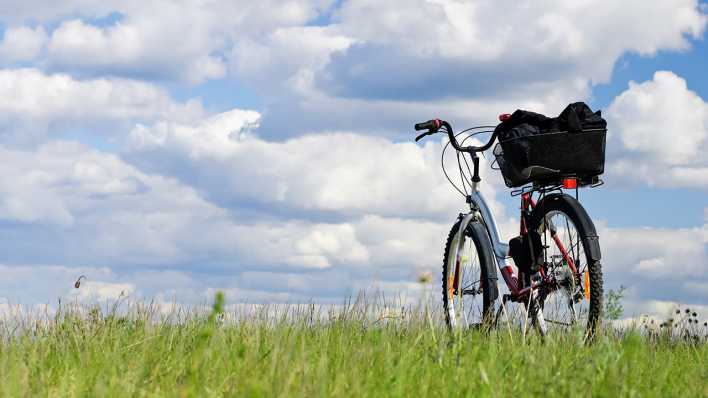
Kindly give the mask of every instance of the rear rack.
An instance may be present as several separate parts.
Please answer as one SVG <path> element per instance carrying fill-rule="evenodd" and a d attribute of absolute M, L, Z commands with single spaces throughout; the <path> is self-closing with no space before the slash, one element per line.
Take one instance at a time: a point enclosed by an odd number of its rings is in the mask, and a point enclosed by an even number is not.
<path fill-rule="evenodd" d="M 561 190 L 563 187 L 562 179 L 553 179 L 555 180 L 541 181 L 535 181 L 518 189 L 511 191 L 511 196 L 518 196 L 523 194 L 535 192 L 546 193 L 552 191 Z M 604 181 L 599 176 L 587 177 L 576 177 L 570 176 L 564 178 L 573 178 L 577 180 L 577 188 L 595 188 L 604 185 Z"/>

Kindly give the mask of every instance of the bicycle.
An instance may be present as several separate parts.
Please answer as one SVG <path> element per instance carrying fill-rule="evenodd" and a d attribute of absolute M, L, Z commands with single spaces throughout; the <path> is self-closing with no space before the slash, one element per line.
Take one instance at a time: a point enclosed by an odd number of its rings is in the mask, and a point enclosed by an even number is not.
<path fill-rule="evenodd" d="M 577 327 L 584 328 L 585 337 L 593 339 L 600 322 L 602 308 L 603 288 L 599 239 L 593 222 L 577 198 L 579 187 L 601 185 L 599 178 L 559 177 L 551 173 L 551 178 L 543 178 L 545 170 L 530 170 L 529 176 L 535 172 L 540 176 L 529 185 L 511 193 L 521 197 L 520 216 L 520 234 L 507 244 L 502 241 L 495 219 L 479 188 L 481 181 L 479 173 L 480 160 L 477 154 L 488 150 L 498 137 L 494 126 L 480 126 L 455 134 L 447 121 L 436 119 L 414 125 L 417 131 L 428 130 L 415 138 L 416 142 L 428 135 L 446 132 L 450 142 L 445 145 L 442 156 L 443 171 L 449 182 L 465 196 L 470 212 L 459 214 L 448 235 L 443 261 L 442 291 L 445 320 L 450 329 L 496 326 L 508 302 L 524 303 L 525 309 L 524 326 L 527 318 L 543 337 L 554 331 L 564 332 Z M 455 149 L 464 192 L 450 178 L 444 165 L 445 151 L 450 144 Z M 481 146 L 463 146 L 467 139 L 484 132 L 493 134 L 487 143 Z M 494 311 L 499 294 L 497 268 L 510 293 L 503 295 L 501 305 Z M 460 143 L 456 138 L 469 130 L 473 132 Z M 517 275 L 508 261 L 509 257 L 513 259 L 519 271 Z M 575 189 L 576 197 L 564 193 L 562 189 Z M 471 157 L 473 173 L 465 156 Z M 500 121 L 504 121 L 510 115 L 500 115 Z"/>

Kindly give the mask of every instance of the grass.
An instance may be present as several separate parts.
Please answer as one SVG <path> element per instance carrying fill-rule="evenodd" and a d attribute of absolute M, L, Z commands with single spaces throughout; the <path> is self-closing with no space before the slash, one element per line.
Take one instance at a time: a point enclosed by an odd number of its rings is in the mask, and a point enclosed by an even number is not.
<path fill-rule="evenodd" d="M 675 396 L 708 397 L 708 345 L 704 342 L 691 344 L 671 339 L 648 338 L 637 332 L 604 334 L 593 346 L 585 346 L 579 334 L 551 337 L 543 345 L 534 334 L 523 344 L 517 331 L 502 330 L 485 335 L 473 332 L 451 336 L 438 321 L 439 317 L 420 309 L 384 314 L 373 306 L 358 304 L 320 311 L 313 306 L 265 307 L 254 313 L 223 313 L 223 296 L 218 297 L 211 313 L 178 313 L 166 318 L 150 307 L 135 307 L 122 316 L 103 315 L 99 308 L 64 310 L 44 321 L 4 322 L 0 345 L 0 395 L 8 397 L 31 396 L 164 396 L 169 397 L 192 396 L 324 396 L 587 396 L 610 397 L 623 396 L 660 397 Z"/>

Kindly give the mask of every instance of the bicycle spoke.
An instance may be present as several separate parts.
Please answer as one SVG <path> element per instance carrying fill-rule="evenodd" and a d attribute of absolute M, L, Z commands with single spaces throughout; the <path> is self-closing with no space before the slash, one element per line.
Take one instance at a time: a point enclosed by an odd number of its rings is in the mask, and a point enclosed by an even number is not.
<path fill-rule="evenodd" d="M 474 241 L 470 236 L 465 236 L 461 243 L 457 235 L 452 242 L 448 256 L 447 275 L 448 297 L 452 300 L 448 302 L 448 310 L 447 314 L 451 327 L 467 328 L 471 325 L 481 322 L 482 313 L 481 284 L 480 279 L 481 275 L 480 260 Z M 459 258 L 459 266 L 455 263 Z M 458 274 L 454 275 L 457 269 Z"/>
<path fill-rule="evenodd" d="M 552 226 L 559 227 L 555 232 L 559 241 L 565 248 L 567 254 L 573 261 L 578 274 L 572 273 L 559 245 L 553 244 L 544 246 L 547 270 L 546 277 L 548 278 L 544 294 L 540 299 L 547 324 L 553 328 L 569 328 L 579 322 L 584 322 L 583 317 L 587 317 L 587 308 L 588 302 L 584 300 L 584 296 L 578 297 L 578 292 L 583 286 L 582 280 L 578 280 L 578 275 L 582 275 L 586 268 L 583 260 L 584 256 L 584 251 L 581 245 L 580 235 L 573 222 L 568 216 L 560 211 L 551 211 L 542 219 L 546 225 L 543 230 L 550 232 Z"/>
<path fill-rule="evenodd" d="M 570 228 L 568 220 L 568 218 L 565 218 L 566 230 L 567 231 L 569 240 L 571 245 L 569 251 L 570 251 L 570 255 L 574 262 L 576 262 L 576 270 L 577 268 L 577 263 L 574 249 L 575 245 L 573 245 L 573 237 Z"/>
<path fill-rule="evenodd" d="M 463 288 L 462 287 L 463 292 L 464 290 L 468 290 L 472 287 L 478 285 L 479 285 L 480 282 L 479 281 L 475 281 L 471 283 L 470 283 Z"/>

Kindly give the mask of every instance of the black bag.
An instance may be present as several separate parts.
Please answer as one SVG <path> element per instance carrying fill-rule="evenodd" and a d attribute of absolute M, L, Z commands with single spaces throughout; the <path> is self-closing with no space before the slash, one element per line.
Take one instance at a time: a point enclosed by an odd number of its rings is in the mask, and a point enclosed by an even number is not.
<path fill-rule="evenodd" d="M 518 236 L 509 240 L 509 252 L 515 264 L 520 271 L 530 275 L 539 271 L 543 263 L 543 246 L 540 233 L 536 231 L 529 231 L 523 236 Z"/>
<path fill-rule="evenodd" d="M 606 122 L 601 116 L 601 111 L 593 112 L 584 102 L 578 102 L 568 105 L 565 109 L 558 117 L 557 119 L 561 129 L 573 132 L 579 132 L 583 130 L 596 129 L 606 129 Z"/>
<path fill-rule="evenodd" d="M 594 113 L 586 104 L 579 102 L 569 105 L 557 118 L 550 118 L 533 112 L 518 110 L 513 113 L 510 118 L 498 125 L 495 130 L 499 138 L 499 143 L 493 151 L 507 186 L 516 187 L 532 182 L 554 182 L 566 177 L 573 177 L 587 179 L 604 173 L 606 129 L 606 122 L 599 111 Z"/>

